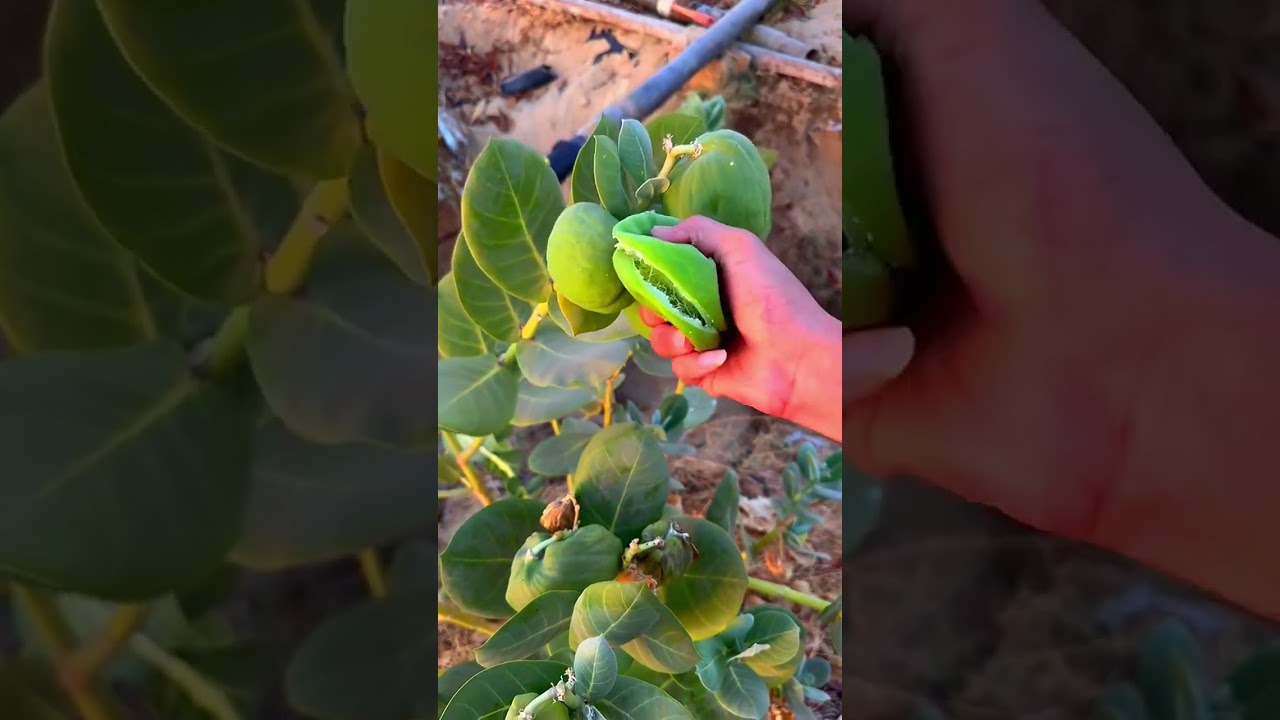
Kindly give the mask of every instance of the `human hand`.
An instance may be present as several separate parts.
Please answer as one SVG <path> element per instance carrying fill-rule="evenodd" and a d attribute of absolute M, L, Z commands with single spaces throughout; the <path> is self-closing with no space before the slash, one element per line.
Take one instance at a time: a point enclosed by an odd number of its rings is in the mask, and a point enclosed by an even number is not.
<path fill-rule="evenodd" d="M 899 120 L 922 176 L 917 183 L 953 273 L 926 317 L 914 324 L 920 348 L 906 371 L 881 390 L 845 387 L 849 458 L 868 472 L 919 476 L 1050 532 L 1131 551 L 1144 523 L 1163 521 L 1149 503 L 1172 494 L 1170 461 L 1179 455 L 1157 445 L 1188 433 L 1171 398 L 1185 395 L 1176 369 L 1194 365 L 1187 353 L 1199 331 L 1216 326 L 1208 298 L 1231 294 L 1222 277 L 1258 288 L 1266 281 L 1239 259 L 1257 256 L 1235 240 L 1252 234 L 1207 188 L 1169 140 L 1121 85 L 1036 3 L 1025 0 L 847 0 L 844 14 L 886 51 L 900 86 Z M 857 362 L 860 333 L 846 340 L 845 363 Z M 1189 497 L 1206 494 L 1202 483 L 1178 489 Z"/>
<path fill-rule="evenodd" d="M 650 342 L 656 354 L 671 360 L 676 377 L 715 396 L 728 397 L 770 415 L 785 418 L 838 440 L 841 432 L 840 409 L 832 400 L 833 384 L 840 382 L 840 322 L 826 313 L 800 282 L 762 242 L 748 231 L 729 227 L 704 217 L 691 217 L 674 226 L 653 228 L 652 236 L 671 242 L 690 243 L 716 261 L 720 274 L 722 299 L 732 330 L 722 335 L 723 348 L 698 353 L 678 330 L 647 309 L 641 309 L 642 320 L 651 327 Z"/>

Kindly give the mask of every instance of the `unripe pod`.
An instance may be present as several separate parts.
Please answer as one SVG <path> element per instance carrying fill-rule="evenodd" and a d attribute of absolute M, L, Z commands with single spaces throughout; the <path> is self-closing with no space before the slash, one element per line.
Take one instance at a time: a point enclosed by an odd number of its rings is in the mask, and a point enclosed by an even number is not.
<path fill-rule="evenodd" d="M 514 558 L 505 597 L 509 605 L 518 612 L 539 595 L 552 590 L 581 591 L 593 583 L 615 579 L 620 569 L 623 546 L 621 541 L 601 525 L 588 525 L 577 528 L 562 539 L 550 542 L 536 557 L 529 557 L 529 551 L 552 536 L 538 531 L 529 537 Z"/>
<path fill-rule="evenodd" d="M 535 711 L 534 720 L 569 720 L 568 708 L 563 704 L 556 702 L 545 702 Z M 524 693 L 514 699 L 504 720 L 519 720 L 519 713 L 541 694 L 538 693 Z"/>
<path fill-rule="evenodd" d="M 611 232 L 617 221 L 606 209 L 594 203 L 580 202 L 568 207 L 558 216 L 549 235 L 547 247 L 547 267 L 556 291 L 565 298 L 583 309 L 600 314 L 615 313 L 633 302 L 618 277 L 611 261 L 614 243 Z"/>
<path fill-rule="evenodd" d="M 771 211 L 772 193 L 769 172 L 759 151 L 747 137 L 731 129 L 720 129 L 700 135 L 693 143 L 702 147 L 697 157 L 686 155 L 677 161 L 668 176 L 671 185 L 661 194 L 664 212 L 680 219 L 701 215 L 730 226 L 750 231 L 763 241 L 767 240 L 771 229 Z"/>

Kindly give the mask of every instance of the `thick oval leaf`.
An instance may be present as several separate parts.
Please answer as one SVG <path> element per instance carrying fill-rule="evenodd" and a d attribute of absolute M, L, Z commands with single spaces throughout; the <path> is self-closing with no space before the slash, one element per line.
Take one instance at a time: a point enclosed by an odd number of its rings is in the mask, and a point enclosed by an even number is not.
<path fill-rule="evenodd" d="M 484 617 L 507 618 L 514 613 L 506 602 L 505 593 L 514 556 L 529 536 L 540 528 L 539 521 L 544 505 L 533 499 L 505 498 L 480 509 L 459 527 L 440 557 L 440 575 L 442 586 L 454 603 L 464 610 Z"/>
<path fill-rule="evenodd" d="M 585 406 L 597 399 L 596 389 L 588 388 L 564 388 L 536 386 L 521 378 L 518 384 L 518 395 L 515 409 L 511 424 L 517 427 L 526 427 L 548 422 L 581 410 Z"/>
<path fill-rule="evenodd" d="M 760 677 L 747 666 L 739 662 L 731 662 L 728 666 L 728 670 L 719 689 L 714 692 L 715 700 L 730 713 L 743 718 L 765 718 L 769 708 L 768 690 Z"/>
<path fill-rule="evenodd" d="M 746 647 L 759 646 L 759 651 L 739 660 L 752 669 L 768 687 L 777 687 L 797 673 L 804 661 L 800 627 L 788 614 L 774 611 L 766 611 L 755 614 L 755 623 L 747 633 L 743 643 Z"/>
<path fill-rule="evenodd" d="M 347 66 L 352 85 L 366 112 L 366 123 L 370 137 L 424 177 L 436 179 L 438 144 L 424 130 L 436 117 L 437 93 L 437 45 L 427 42 L 438 30 L 433 6 L 420 0 L 383 0 L 379 2 L 348 2 L 345 23 L 345 42 Z"/>
<path fill-rule="evenodd" d="M 430 622 L 423 596 L 391 596 L 379 600 L 368 601 L 329 619 L 308 636 L 291 661 L 285 675 L 285 690 L 291 705 L 308 716 L 324 720 L 402 720 L 415 716 L 417 709 L 431 702 L 436 686 L 430 680 L 429 661 L 435 649 L 430 643 L 438 628 Z"/>
<path fill-rule="evenodd" d="M 726 469 L 725 474 L 717 485 L 704 517 L 709 521 L 724 529 L 731 538 L 736 534 L 740 498 L 739 483 L 737 475 L 732 469 Z"/>
<path fill-rule="evenodd" d="M 456 282 L 456 275 L 451 271 L 442 278 L 436 288 L 437 293 L 438 351 L 442 358 L 473 357 L 487 354 L 490 350 L 489 342 L 481 328 L 468 316 L 461 303 Z"/>
<path fill-rule="evenodd" d="M 311 443 L 295 435 L 276 419 L 259 429 L 255 443 L 254 481 L 243 529 L 231 557 L 237 563 L 258 570 L 272 570 L 353 555 L 363 548 L 380 545 L 427 527 L 437 508 L 436 490 L 422 480 L 429 472 L 430 455 L 405 453 L 368 445 L 332 445 Z"/>
<path fill-rule="evenodd" d="M 150 599 L 175 588 L 194 584 L 213 572 L 237 537 L 249 483 L 250 423 L 239 402 L 221 389 L 198 382 L 190 373 L 185 352 L 174 344 L 158 342 L 115 349 L 69 353 L 47 353 L 8 360 L 0 369 L 0 547 L 0 573 L 16 580 L 120 602 Z M 68 528 L 92 528 L 94 532 L 67 532 Z"/>
<path fill-rule="evenodd" d="M 681 425 L 682 429 L 689 429 L 707 422 L 714 414 L 717 404 L 716 398 L 709 395 L 705 390 L 695 387 L 685 387 L 684 394 L 690 408 Z"/>
<path fill-rule="evenodd" d="M 683 574 L 659 587 L 657 596 L 669 607 L 695 640 L 700 640 L 713 636 L 729 625 L 736 618 L 741 607 L 748 583 L 746 571 L 739 551 L 733 539 L 721 528 L 705 519 L 683 516 L 675 519 L 681 530 L 690 533 L 693 545 L 698 549 L 698 556 Z M 587 521 L 584 513 L 583 522 Z"/>
<path fill-rule="evenodd" d="M 601 697 L 606 697 L 618 678 L 618 669 L 617 658 L 613 650 L 602 636 L 585 639 L 577 648 L 573 661 L 575 680 L 575 692 L 588 701 Z"/>
<path fill-rule="evenodd" d="M 531 303 L 544 302 L 550 296 L 551 282 L 546 266 L 547 240 L 556 219 L 565 207 L 559 181 L 545 157 L 533 149 L 512 140 L 495 138 L 489 140 L 470 170 L 462 193 L 461 210 L 462 231 L 466 235 L 472 255 L 485 273 L 507 292 Z"/>
<path fill-rule="evenodd" d="M 649 179 L 657 176 L 657 169 L 651 141 L 648 132 L 640 121 L 633 119 L 623 119 L 617 140 L 623 183 L 631 212 L 640 212 L 648 209 L 647 203 L 641 203 L 637 196 L 637 191 Z"/>
<path fill-rule="evenodd" d="M 296 0 L 236 0 L 172 3 L 165 0 L 96 0 L 114 38 L 131 65 L 184 119 L 239 155 L 278 171 L 318 178 L 336 178 L 345 175 L 360 141 L 359 124 L 335 45 L 307 3 Z"/>
<path fill-rule="evenodd" d="M 157 330 L 140 285 L 135 260 L 100 229 L 79 198 L 73 181 L 65 169 L 44 82 L 40 82 L 14 102 L 0 119 L 0 326 L 14 351 L 78 349 L 125 345 L 153 338 Z"/>
<path fill-rule="evenodd" d="M 569 591 L 551 591 L 539 595 L 507 621 L 482 645 L 476 649 L 475 660 L 484 667 L 492 667 L 500 663 L 527 658 L 568 630 L 578 593 Z"/>
<path fill-rule="evenodd" d="M 618 147 L 614 141 L 602 135 L 593 135 L 586 140 L 577 157 L 570 182 L 571 202 L 588 202 L 600 205 L 620 220 L 630 214 L 630 205 L 624 185 Z"/>
<path fill-rule="evenodd" d="M 526 692 L 541 692 L 562 678 L 567 668 L 564 664 L 550 661 L 534 660 L 521 660 L 501 664 L 481 671 L 467 681 L 449 703 L 439 720 L 503 720 L 514 697 Z"/>
<path fill-rule="evenodd" d="M 384 150 L 380 149 L 377 153 L 379 172 L 387 197 L 406 230 L 414 240 L 433 280 L 439 276 L 437 189 L 433 183 Z"/>
<path fill-rule="evenodd" d="M 411 279 L 420 284 L 429 285 L 433 280 L 428 275 L 428 248 L 420 246 L 413 235 L 406 228 L 388 197 L 380 172 L 377 153 L 371 146 L 363 146 L 356 157 L 348 182 L 348 187 L 352 216 L 365 235 Z"/>
<path fill-rule="evenodd" d="M 458 297 L 465 314 L 489 336 L 501 342 L 514 343 L 519 339 L 521 329 L 524 323 L 531 315 L 532 309 L 528 304 L 506 293 L 484 273 L 472 256 L 464 233 L 458 233 L 451 261 L 451 274 L 455 280 Z"/>
<path fill-rule="evenodd" d="M 675 378 L 670 359 L 662 358 L 654 353 L 649 343 L 639 343 L 633 352 L 632 361 L 642 372 L 655 377 L 670 379 Z M 686 391 L 694 388 L 686 388 Z"/>
<path fill-rule="evenodd" d="M 572 433 L 562 431 L 560 435 L 550 437 L 539 443 L 531 453 L 527 461 L 530 470 L 541 475 L 552 477 L 565 476 L 573 472 L 584 450 L 595 432 L 585 433 Z"/>
<path fill-rule="evenodd" d="M 326 443 L 363 442 L 406 448 L 423 448 L 436 444 L 436 426 L 426 408 L 436 391 L 426 370 L 436 359 L 436 332 L 430 321 L 431 291 L 411 282 L 348 223 L 325 235 L 303 297 L 265 296 L 254 303 L 250 314 L 248 349 L 256 378 L 269 404 L 290 429 L 306 438 Z"/>
<path fill-rule="evenodd" d="M 626 542 L 638 537 L 645 527 L 659 518 L 667 500 L 669 471 L 666 460 L 652 432 L 631 423 L 619 423 L 603 429 L 592 438 L 584 450 L 574 473 L 570 489 L 580 504 L 580 522 L 584 524 L 601 524 Z M 743 592 L 745 592 L 745 570 L 743 570 Z M 737 604 L 731 613 L 736 616 Z"/>
<path fill-rule="evenodd" d="M 499 433 L 510 424 L 517 410 L 518 369 L 500 364 L 497 358 L 488 356 L 454 358 L 438 361 L 437 422 L 441 429 L 473 436 L 483 436 Z"/>
<path fill-rule="evenodd" d="M 440 672 L 438 679 L 437 695 L 438 697 L 437 716 L 442 713 L 450 700 L 461 688 L 466 681 L 485 668 L 473 661 L 468 661 L 451 667 Z"/>
<path fill-rule="evenodd" d="M 612 645 L 617 645 L 636 662 L 658 672 L 679 673 L 694 669 L 699 659 L 692 640 L 671 611 L 654 596 L 643 583 L 607 581 L 588 586 L 576 601 L 570 626 L 570 645 L 576 649 L 587 638 L 601 636 Z"/>
<path fill-rule="evenodd" d="M 149 268 L 181 290 L 200 299 L 230 303 L 244 302 L 257 291 L 260 275 L 258 253 L 265 240 L 247 206 L 247 196 L 263 194 L 281 203 L 296 202 L 296 193 L 285 179 L 272 176 L 218 150 L 210 141 L 184 123 L 138 78 L 114 45 L 93 2 L 57 0 L 52 11 L 47 32 L 46 63 L 50 93 L 68 166 L 86 203 L 103 226 L 120 244 L 134 252 Z M 244 37 L 237 31 L 228 38 Z"/>
<path fill-rule="evenodd" d="M 671 134 L 673 145 L 688 144 L 706 131 L 705 121 L 701 115 L 677 111 L 653 118 L 645 124 L 650 139 L 652 152 L 656 164 L 660 165 L 666 156 L 663 146 L 664 137 Z"/>
<path fill-rule="evenodd" d="M 587 343 L 571 337 L 553 323 L 541 324 L 534 338 L 519 341 L 516 353 L 523 376 L 535 385 L 561 387 L 599 386 L 626 364 L 635 343 L 628 340 L 605 343 Z"/>

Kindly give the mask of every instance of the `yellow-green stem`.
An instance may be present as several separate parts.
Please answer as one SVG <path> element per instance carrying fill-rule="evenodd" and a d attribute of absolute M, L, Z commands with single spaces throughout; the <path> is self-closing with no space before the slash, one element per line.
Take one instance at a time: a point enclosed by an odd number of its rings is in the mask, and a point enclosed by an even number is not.
<path fill-rule="evenodd" d="M 346 178 L 319 181 L 304 200 L 301 209 L 277 249 L 267 263 L 265 274 L 266 290 L 276 294 L 289 294 L 297 290 L 306 278 L 320 238 L 336 223 L 347 210 L 349 199 Z"/>
<path fill-rule="evenodd" d="M 237 366 L 244 356 L 244 349 L 249 327 L 249 306 L 245 305 L 233 308 L 224 320 L 213 339 L 209 361 L 209 365 L 214 375 L 224 377 Z"/>
<path fill-rule="evenodd" d="M 785 521 L 776 525 L 768 532 L 757 540 L 753 542 L 752 547 L 753 551 L 758 553 L 766 548 L 772 542 L 777 539 L 782 532 L 796 519 L 794 516 L 789 516 Z"/>
<path fill-rule="evenodd" d="M 606 381 L 604 391 L 602 402 L 603 418 L 602 423 L 604 428 L 611 426 L 612 417 L 614 389 L 614 385 L 621 371 L 621 368 L 610 375 Z"/>
<path fill-rule="evenodd" d="M 59 683 L 70 700 L 81 720 L 114 720 L 105 701 L 92 682 L 85 678 L 73 660 L 73 655 L 77 641 L 52 597 L 41 590 L 13 584 L 14 601 L 31 619 L 37 636 L 50 652 L 56 666 Z"/>
<path fill-rule="evenodd" d="M 443 439 L 450 452 L 453 453 L 464 478 L 464 483 L 484 506 L 491 505 L 494 500 L 468 460 L 470 455 L 464 455 L 465 452 L 454 434 L 449 432 L 442 432 Z M 483 439 L 478 439 L 481 443 Z"/>
<path fill-rule="evenodd" d="M 748 577 L 748 589 L 762 596 L 770 598 L 780 598 L 797 604 L 806 607 L 820 611 L 826 608 L 831 601 L 798 591 L 786 586 L 753 577 Z"/>
<path fill-rule="evenodd" d="M 550 422 L 552 428 L 555 435 L 560 435 L 561 431 L 559 421 L 553 418 Z"/>
<path fill-rule="evenodd" d="M 491 636 L 496 632 L 496 628 L 487 620 L 450 606 L 438 605 L 438 621 L 446 622 Z"/>
<path fill-rule="evenodd" d="M 74 662 L 83 677 L 91 681 L 99 677 L 103 669 L 127 644 L 129 640 L 147 616 L 148 608 L 143 604 L 133 604 L 120 607 L 109 620 L 101 635 L 79 649 L 74 656 Z"/>
<path fill-rule="evenodd" d="M 683 394 L 685 387 L 684 380 L 678 380 L 675 390 L 675 394 L 679 395 Z"/>
<path fill-rule="evenodd" d="M 375 549 L 370 548 L 360 550 L 357 556 L 364 579 L 372 597 L 379 600 L 387 596 L 387 585 L 381 562 Z"/>
<path fill-rule="evenodd" d="M 545 301 L 537 304 L 534 308 L 530 317 L 521 328 L 520 337 L 524 340 L 530 340 L 535 336 L 538 325 L 549 313 L 549 303 Z M 514 343 L 506 349 L 499 363 L 505 366 L 516 360 L 518 344 Z"/>
<path fill-rule="evenodd" d="M 657 176 L 659 178 L 666 179 L 679 158 L 686 155 L 696 156 L 701 153 L 701 146 L 696 144 L 688 144 L 686 145 L 676 145 L 667 150 L 664 162 Z"/>

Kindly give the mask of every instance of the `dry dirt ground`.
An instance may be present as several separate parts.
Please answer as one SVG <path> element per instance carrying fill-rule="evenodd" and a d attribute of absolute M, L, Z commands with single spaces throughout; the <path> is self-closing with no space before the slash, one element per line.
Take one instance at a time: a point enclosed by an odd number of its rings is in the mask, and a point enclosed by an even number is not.
<path fill-rule="evenodd" d="M 1065 720 L 1084 717 L 1104 684 L 1130 671 L 1136 642 L 1153 622 L 1174 614 L 1196 632 L 1216 676 L 1254 649 L 1276 638 L 1280 630 L 1168 579 L 1102 552 L 1041 535 L 987 510 L 909 480 L 891 482 L 879 526 L 862 547 L 836 565 L 804 566 L 794 556 L 781 566 L 752 568 L 764 578 L 775 569 L 793 585 L 830 598 L 844 582 L 847 642 L 830 690 L 844 701 L 844 715 L 861 720 L 910 718 L 920 701 L 928 701 L 956 720 Z M 1187 0 L 1052 0 L 1050 7 L 1131 90 L 1179 144 L 1213 188 L 1241 213 L 1275 234 L 1280 230 L 1280 3 L 1239 0 L 1208 5 Z M 508 5 L 467 3 L 492 23 L 461 19 L 459 3 L 445 2 L 442 12 L 442 90 L 474 136 L 476 149 L 492 134 L 510 135 L 544 151 L 588 122 L 591 111 L 617 99 L 668 58 L 661 43 L 619 32 L 617 40 L 636 55 L 612 55 L 588 64 L 607 44 L 588 40 L 592 26 L 548 15 L 524 19 Z M 834 189 L 840 181 L 822 173 L 823 161 L 839 148 L 837 99 L 797 82 L 756 74 L 729 61 L 701 74 L 692 84 L 698 91 L 727 96 L 730 124 L 781 155 L 774 181 L 777 227 L 769 245 L 830 310 L 839 299 Z M 696 437 L 698 457 L 673 460 L 672 473 L 689 487 L 684 506 L 697 512 L 725 466 L 742 475 L 744 499 L 775 492 L 797 428 L 728 407 Z M 838 65 L 840 48 L 829 31 L 840 22 L 838 2 L 794 1 L 770 23 L 823 49 L 825 60 Z M 520 100 L 494 99 L 500 79 L 543 62 L 561 72 L 561 81 Z M 442 662 L 461 660 L 481 638 L 441 627 Z M 839 559 L 838 504 L 816 541 Z M 464 507 L 447 509 L 442 532 L 469 511 Z M 636 398 L 653 397 L 661 382 L 641 389 L 627 381 Z"/>

